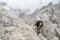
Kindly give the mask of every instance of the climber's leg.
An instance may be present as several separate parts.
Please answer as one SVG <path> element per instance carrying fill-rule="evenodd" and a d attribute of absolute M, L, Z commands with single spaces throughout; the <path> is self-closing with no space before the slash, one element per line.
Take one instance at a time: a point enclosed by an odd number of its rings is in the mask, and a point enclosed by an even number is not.
<path fill-rule="evenodd" d="M 40 32 L 40 28 L 38 26 L 37 30 L 37 34 L 38 36 Z"/>

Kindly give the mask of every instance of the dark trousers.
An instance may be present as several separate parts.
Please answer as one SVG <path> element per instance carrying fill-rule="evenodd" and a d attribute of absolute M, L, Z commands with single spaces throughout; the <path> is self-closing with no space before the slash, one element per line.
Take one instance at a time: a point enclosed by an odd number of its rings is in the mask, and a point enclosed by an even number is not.
<path fill-rule="evenodd" d="M 37 35 L 39 35 L 40 31 L 40 27 L 38 25 L 37 27 Z"/>

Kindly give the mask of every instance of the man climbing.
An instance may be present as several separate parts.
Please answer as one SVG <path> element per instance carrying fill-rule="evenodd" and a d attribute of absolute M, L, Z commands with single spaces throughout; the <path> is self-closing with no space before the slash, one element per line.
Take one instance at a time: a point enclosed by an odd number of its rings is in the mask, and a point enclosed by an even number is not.
<path fill-rule="evenodd" d="M 36 26 L 37 31 L 37 35 L 39 35 L 41 27 L 43 26 L 43 24 L 42 19 L 41 21 L 39 17 L 37 20 L 37 21 L 34 26 Z"/>

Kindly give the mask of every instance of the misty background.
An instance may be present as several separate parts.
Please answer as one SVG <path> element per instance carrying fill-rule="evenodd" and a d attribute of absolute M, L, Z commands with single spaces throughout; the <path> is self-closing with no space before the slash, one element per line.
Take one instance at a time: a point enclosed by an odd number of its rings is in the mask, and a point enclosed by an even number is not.
<path fill-rule="evenodd" d="M 2 2 L 6 2 L 8 4 L 5 6 L 10 7 L 16 9 L 22 9 L 20 10 L 30 9 L 31 12 L 38 8 L 42 8 L 40 7 L 45 6 L 49 4 L 49 2 L 53 2 L 53 4 L 55 4 L 59 2 L 60 0 L 0 0 Z"/>

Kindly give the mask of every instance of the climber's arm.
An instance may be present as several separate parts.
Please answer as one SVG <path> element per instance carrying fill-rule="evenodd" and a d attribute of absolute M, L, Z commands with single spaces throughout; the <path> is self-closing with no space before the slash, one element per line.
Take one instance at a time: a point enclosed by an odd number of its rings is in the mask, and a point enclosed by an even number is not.
<path fill-rule="evenodd" d="M 37 21 L 34 25 L 35 27 L 37 25 Z"/>

